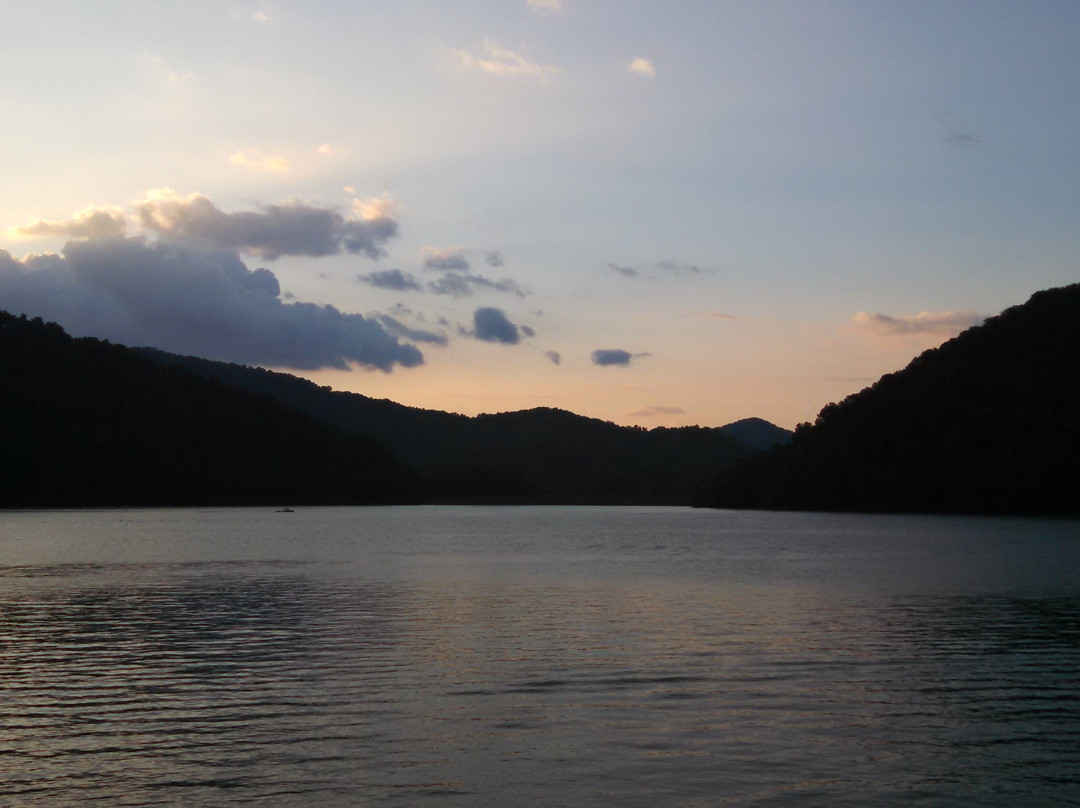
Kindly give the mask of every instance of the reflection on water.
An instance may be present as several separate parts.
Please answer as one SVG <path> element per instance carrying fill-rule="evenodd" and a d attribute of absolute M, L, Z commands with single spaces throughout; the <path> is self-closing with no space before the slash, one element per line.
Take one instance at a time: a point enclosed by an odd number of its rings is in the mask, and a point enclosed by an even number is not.
<path fill-rule="evenodd" d="M 1038 592 L 1000 587 L 1000 565 L 981 559 L 989 584 L 953 594 L 910 587 L 877 591 L 864 581 L 899 580 L 873 564 L 900 557 L 887 547 L 838 552 L 835 534 L 822 546 L 819 524 L 804 542 L 784 520 L 788 565 L 777 561 L 777 534 L 740 535 L 736 565 L 733 544 L 716 544 L 724 514 L 692 518 L 701 564 L 684 565 L 692 543 L 681 517 L 646 542 L 590 524 L 577 537 L 554 509 L 547 525 L 513 511 L 475 513 L 475 530 L 437 518 L 426 549 L 415 520 L 390 549 L 383 522 L 370 544 L 341 543 L 339 511 L 310 517 L 317 523 L 266 540 L 275 551 L 227 561 L 232 511 L 206 521 L 222 535 L 208 561 L 190 560 L 191 547 L 166 543 L 156 559 L 122 563 L 103 540 L 99 560 L 34 561 L 10 530 L 0 534 L 20 563 L 0 568 L 0 804 L 37 805 L 356 805 L 369 803 L 484 805 L 1015 805 L 1080 804 L 1080 594 L 1059 576 Z M 306 539 L 304 553 L 278 551 L 307 529 L 326 532 L 328 551 Z M 866 577 L 839 589 L 837 567 L 865 569 Z M 914 575 L 927 559 L 913 552 Z"/>

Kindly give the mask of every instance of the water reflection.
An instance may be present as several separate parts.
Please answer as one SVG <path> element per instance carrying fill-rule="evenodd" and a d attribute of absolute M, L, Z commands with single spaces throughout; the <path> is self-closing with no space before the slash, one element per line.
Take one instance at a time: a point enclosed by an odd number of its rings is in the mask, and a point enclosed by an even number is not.
<path fill-rule="evenodd" d="M 274 767 L 316 767 L 310 778 L 288 786 L 309 793 L 342 787 L 336 775 L 321 783 L 318 760 L 342 760 L 341 740 L 362 740 L 369 715 L 385 711 L 386 697 L 369 687 L 337 688 L 337 683 L 362 684 L 397 640 L 390 627 L 400 610 L 393 587 L 370 585 L 337 591 L 298 575 L 269 575 L 255 565 L 87 565 L 5 570 L 8 583 L 48 582 L 40 592 L 19 585 L 0 605 L 0 663 L 6 695 L 0 707 L 0 735 L 3 739 L 1 796 L 51 805 L 74 803 L 89 795 L 119 804 L 149 804 L 158 793 L 178 791 L 195 804 L 217 804 L 223 790 L 262 790 L 265 783 L 275 781 Z"/>
<path fill-rule="evenodd" d="M 1061 594 L 1057 583 L 1044 595 L 875 592 L 861 581 L 843 589 L 839 570 L 901 557 L 888 546 L 857 558 L 837 552 L 834 566 L 821 554 L 811 564 L 793 532 L 784 536 L 795 559 L 779 574 L 773 538 L 759 545 L 740 539 L 737 575 L 683 574 L 689 550 L 658 573 L 645 571 L 648 552 L 667 553 L 678 542 L 639 542 L 621 553 L 599 533 L 583 574 L 569 569 L 567 546 L 547 550 L 544 530 L 530 521 L 529 533 L 497 539 L 498 553 L 486 553 L 474 535 L 466 552 L 445 542 L 425 555 L 419 537 L 400 556 L 380 536 L 378 565 L 341 540 L 331 563 L 320 560 L 45 564 L 0 568 L 0 804 L 64 806 L 95 800 L 109 805 L 354 805 L 358 804 L 551 805 L 969 805 L 1067 804 L 1080 799 L 1080 598 Z M 726 553 L 714 552 L 710 572 L 731 563 Z M 430 559 L 448 559 L 441 576 Z"/>

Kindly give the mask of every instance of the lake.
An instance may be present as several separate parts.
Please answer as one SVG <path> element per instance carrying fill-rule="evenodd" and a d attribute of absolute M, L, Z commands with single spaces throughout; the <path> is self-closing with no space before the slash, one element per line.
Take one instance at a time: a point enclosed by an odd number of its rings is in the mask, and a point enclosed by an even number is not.
<path fill-rule="evenodd" d="M 773 513 L 662 508 L 404 507 L 376 508 L 129 510 L 0 513 L 0 804 L 27 806 L 270 805 L 629 806 L 1027 806 L 1080 805 L 1080 522 L 1063 520 Z"/>

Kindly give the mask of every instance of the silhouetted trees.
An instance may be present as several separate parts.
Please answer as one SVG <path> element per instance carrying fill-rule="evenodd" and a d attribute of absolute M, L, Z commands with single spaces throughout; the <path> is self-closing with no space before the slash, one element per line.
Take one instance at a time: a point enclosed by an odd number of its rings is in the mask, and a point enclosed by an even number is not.
<path fill-rule="evenodd" d="M 799 425 L 789 446 L 776 448 L 748 462 L 735 464 L 721 474 L 709 504 L 721 507 L 961 513 L 1080 514 L 1080 284 L 1036 293 L 1026 304 L 1012 308 L 913 360 L 903 371 L 887 375 L 868 389 L 822 409 L 814 424 Z"/>
<path fill-rule="evenodd" d="M 72 339 L 58 325 L 0 312 L 0 507 L 387 502 L 411 496 L 415 482 L 394 462 L 389 450 L 370 439 L 344 433 L 267 397 L 233 389 L 176 367 L 154 363 L 127 348 L 92 339 Z"/>
<path fill-rule="evenodd" d="M 427 495 L 430 499 L 604 503 L 688 503 L 702 496 L 717 473 L 737 458 L 753 454 L 755 446 L 788 439 L 790 433 L 757 418 L 718 428 L 688 427 L 647 429 L 622 426 L 548 407 L 472 417 L 405 406 L 352 393 L 336 392 L 290 375 L 140 348 L 147 356 L 248 390 L 261 392 L 347 431 L 374 437 L 389 447 L 400 462 L 421 474 L 427 482 Z M 735 438 L 745 436 L 747 444 Z"/>
<path fill-rule="evenodd" d="M 720 468 L 755 451 L 720 429 L 695 427 L 646 429 L 622 426 L 549 408 L 473 417 L 413 408 L 349 393 L 339 393 L 285 374 L 141 349 L 135 350 L 94 339 L 72 339 L 57 325 L 0 313 L 0 507 L 326 503 L 335 504 L 401 501 L 478 501 L 688 503 L 703 492 Z M 763 422 L 742 424 L 760 440 L 785 432 Z"/>

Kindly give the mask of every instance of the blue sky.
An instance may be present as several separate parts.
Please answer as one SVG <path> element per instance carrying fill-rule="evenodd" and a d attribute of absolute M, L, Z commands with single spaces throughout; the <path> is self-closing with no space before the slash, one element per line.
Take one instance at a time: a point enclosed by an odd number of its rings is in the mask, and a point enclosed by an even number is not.
<path fill-rule="evenodd" d="M 1073 2 L 716 2 L 601 0 L 454 2 L 13 2 L 4 3 L 0 90 L 6 121 L 0 150 L 5 192 L 0 201 L 0 258 L 0 307 L 55 319 L 73 332 L 289 370 L 326 384 L 414 405 L 471 413 L 555 406 L 621 423 L 717 425 L 756 415 L 790 427 L 966 327 L 1042 289 L 1080 280 L 1080 5 Z"/>

